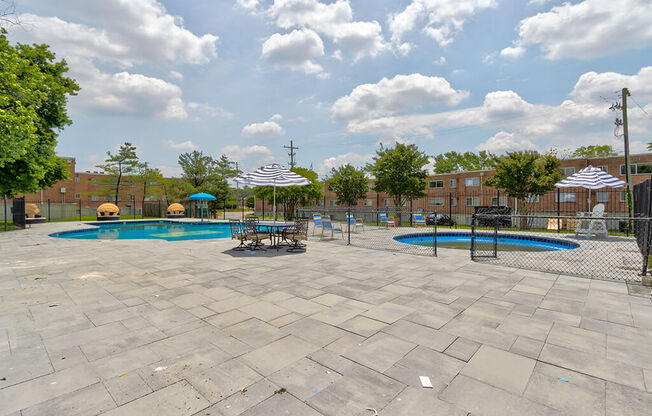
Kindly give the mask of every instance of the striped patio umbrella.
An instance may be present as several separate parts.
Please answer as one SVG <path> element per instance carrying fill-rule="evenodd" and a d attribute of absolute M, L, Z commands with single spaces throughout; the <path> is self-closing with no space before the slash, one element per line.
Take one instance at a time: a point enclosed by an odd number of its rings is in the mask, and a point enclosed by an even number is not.
<path fill-rule="evenodd" d="M 560 188 L 569 188 L 580 187 L 591 190 L 601 189 L 606 187 L 613 188 L 621 187 L 627 185 L 627 183 L 605 172 L 598 168 L 591 166 L 587 167 L 555 184 L 555 187 Z M 589 192 L 589 197 L 588 201 L 589 205 L 589 212 L 591 209 L 591 197 Z"/>
<path fill-rule="evenodd" d="M 258 186 L 273 186 L 274 203 L 273 207 L 274 211 L 274 222 L 276 219 L 276 187 L 304 186 L 312 183 L 310 180 L 287 169 L 278 164 L 271 164 L 253 172 L 243 175 L 235 179 L 236 182 L 247 185 Z"/>

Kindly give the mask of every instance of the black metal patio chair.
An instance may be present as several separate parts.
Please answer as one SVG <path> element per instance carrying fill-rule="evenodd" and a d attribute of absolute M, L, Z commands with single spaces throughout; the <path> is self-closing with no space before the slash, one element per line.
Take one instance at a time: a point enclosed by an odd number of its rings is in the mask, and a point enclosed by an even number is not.
<path fill-rule="evenodd" d="M 286 228 L 283 233 L 286 240 L 290 242 L 290 246 L 287 250 L 288 252 L 301 251 L 306 251 L 306 244 L 303 242 L 308 240 L 308 218 L 296 218 L 294 221 L 294 225 Z"/>

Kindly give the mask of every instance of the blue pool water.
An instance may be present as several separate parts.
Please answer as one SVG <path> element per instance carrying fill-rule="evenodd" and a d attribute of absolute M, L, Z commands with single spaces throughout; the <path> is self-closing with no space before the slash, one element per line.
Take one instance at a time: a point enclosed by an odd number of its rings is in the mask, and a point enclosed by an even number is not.
<path fill-rule="evenodd" d="M 228 223 L 187 223 L 168 221 L 140 221 L 133 222 L 91 223 L 99 228 L 92 229 L 67 231 L 51 234 L 52 237 L 63 238 L 86 239 L 158 239 L 172 241 L 224 238 L 230 237 L 230 227 Z"/>
<path fill-rule="evenodd" d="M 557 251 L 574 249 L 580 246 L 577 243 L 551 238 L 512 234 L 501 234 L 497 240 L 497 249 L 500 251 Z M 437 247 L 441 248 L 462 249 L 470 250 L 471 238 L 470 233 L 437 233 Z M 433 243 L 433 234 L 417 233 L 397 236 L 393 238 L 402 243 L 432 247 Z M 493 235 L 482 234 L 476 237 L 476 247 L 481 250 L 491 250 L 493 247 Z"/>

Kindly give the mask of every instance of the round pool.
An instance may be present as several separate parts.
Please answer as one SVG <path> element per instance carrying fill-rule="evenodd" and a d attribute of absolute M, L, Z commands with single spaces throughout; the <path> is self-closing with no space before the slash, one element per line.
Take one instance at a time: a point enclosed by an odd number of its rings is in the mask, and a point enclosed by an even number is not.
<path fill-rule="evenodd" d="M 497 251 L 524 251 L 533 252 L 570 250 L 579 247 L 579 244 L 573 242 L 552 238 L 513 234 L 500 234 L 497 240 Z M 469 250 L 471 243 L 471 233 L 464 233 L 445 232 L 437 234 L 437 247 L 441 248 L 460 249 Z M 396 241 L 408 244 L 432 247 L 433 243 L 433 235 L 429 233 L 414 233 L 393 237 Z M 493 250 L 493 234 L 481 233 L 476 235 L 476 250 Z"/>
<path fill-rule="evenodd" d="M 50 236 L 60 238 L 85 239 L 103 239 L 107 240 L 118 239 L 157 239 L 171 241 L 223 238 L 230 237 L 230 227 L 228 223 L 179 222 L 159 220 L 153 221 L 134 221 L 126 222 L 94 223 L 88 224 L 98 227 L 89 229 L 66 231 L 50 234 Z"/>

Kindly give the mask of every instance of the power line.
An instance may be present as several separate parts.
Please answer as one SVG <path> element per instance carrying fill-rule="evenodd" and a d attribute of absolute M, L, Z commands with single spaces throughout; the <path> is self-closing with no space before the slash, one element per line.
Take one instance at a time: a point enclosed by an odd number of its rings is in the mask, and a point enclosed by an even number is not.
<path fill-rule="evenodd" d="M 292 170 L 295 166 L 294 158 L 296 154 L 295 150 L 298 150 L 299 148 L 294 146 L 293 143 L 292 139 L 290 142 L 290 146 L 282 146 L 285 148 L 290 150 L 288 153 L 289 158 L 290 156 L 290 167 Z"/>
<path fill-rule="evenodd" d="M 633 95 L 632 97 L 630 92 L 630 97 L 634 102 L 641 110 L 642 111 L 646 114 L 648 118 L 652 119 L 652 115 L 651 117 L 649 113 L 634 99 Z"/>

